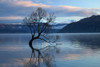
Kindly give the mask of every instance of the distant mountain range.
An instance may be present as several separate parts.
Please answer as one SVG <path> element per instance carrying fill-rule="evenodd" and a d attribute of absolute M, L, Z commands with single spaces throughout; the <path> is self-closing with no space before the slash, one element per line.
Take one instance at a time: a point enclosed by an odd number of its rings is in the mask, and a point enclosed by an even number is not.
<path fill-rule="evenodd" d="M 100 15 L 93 15 L 93 16 L 82 19 L 80 21 L 72 23 L 69 24 L 59 31 L 59 33 L 96 33 L 100 32 Z"/>
<path fill-rule="evenodd" d="M 0 33 L 30 33 L 30 31 L 28 27 L 26 25 L 22 24 L 0 24 Z M 52 33 L 56 33 L 57 32 L 65 26 L 68 25 L 64 23 L 62 24 L 53 24 L 52 26 L 52 30 L 51 28 Z M 50 31 L 50 33 L 51 33 L 51 32 Z"/>

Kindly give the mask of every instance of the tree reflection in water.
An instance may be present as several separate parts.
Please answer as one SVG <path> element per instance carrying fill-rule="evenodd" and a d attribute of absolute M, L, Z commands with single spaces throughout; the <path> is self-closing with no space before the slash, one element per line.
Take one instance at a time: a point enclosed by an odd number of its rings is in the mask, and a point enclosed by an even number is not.
<path fill-rule="evenodd" d="M 55 59 L 55 54 L 57 54 L 61 51 L 56 47 L 58 45 L 56 44 L 58 43 L 54 42 L 56 45 L 53 46 L 49 45 L 51 46 L 47 46 L 43 48 L 38 49 L 33 47 L 33 45 L 30 46 L 29 44 L 29 48 L 30 47 L 32 51 L 30 59 L 28 62 L 24 63 L 24 67 L 55 67 L 55 63 L 54 65 Z M 58 39 L 58 36 L 55 37 Z"/>

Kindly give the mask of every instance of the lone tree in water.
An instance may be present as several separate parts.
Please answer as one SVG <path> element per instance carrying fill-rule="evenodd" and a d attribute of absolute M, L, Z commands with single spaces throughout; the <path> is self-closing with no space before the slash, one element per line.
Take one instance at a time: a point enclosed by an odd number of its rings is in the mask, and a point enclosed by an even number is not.
<path fill-rule="evenodd" d="M 33 48 L 32 44 L 33 40 L 37 39 L 41 39 L 42 40 L 47 41 L 47 37 L 45 37 L 44 32 L 48 33 L 47 32 L 50 27 L 51 29 L 50 25 L 55 19 L 55 17 L 53 13 L 48 13 L 43 9 L 39 7 L 40 8 L 38 8 L 32 12 L 32 13 L 29 17 L 25 17 L 23 20 L 25 24 L 29 27 L 32 37 L 29 43 L 29 45 L 33 51 L 34 53 L 35 48 Z M 44 22 L 43 23 L 43 21 L 44 21 Z M 38 51 L 38 50 L 37 49 L 37 51 Z"/>

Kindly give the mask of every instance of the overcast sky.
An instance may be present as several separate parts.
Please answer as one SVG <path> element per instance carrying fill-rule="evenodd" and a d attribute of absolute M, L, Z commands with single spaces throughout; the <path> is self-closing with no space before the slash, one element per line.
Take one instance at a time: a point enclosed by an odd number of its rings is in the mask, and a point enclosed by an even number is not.
<path fill-rule="evenodd" d="M 68 23 L 72 20 L 76 20 L 75 21 L 82 19 L 80 18 L 88 17 L 92 15 L 98 15 L 100 12 L 100 0 L 0 0 L 0 23 L 10 23 L 21 22 L 24 17 L 30 15 L 33 10 L 37 7 L 41 7 L 48 11 L 48 12 L 52 12 L 55 13 L 56 17 L 57 17 L 56 20 L 57 23 Z"/>

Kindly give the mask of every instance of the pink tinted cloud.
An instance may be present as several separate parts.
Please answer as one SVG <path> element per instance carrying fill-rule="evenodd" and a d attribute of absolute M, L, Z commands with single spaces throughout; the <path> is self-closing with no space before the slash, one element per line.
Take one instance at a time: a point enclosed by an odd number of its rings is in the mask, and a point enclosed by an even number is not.
<path fill-rule="evenodd" d="M 11 9 L 15 9 L 17 7 L 19 8 L 23 8 L 20 10 L 16 10 L 16 12 L 24 12 L 22 13 L 23 15 L 26 14 L 27 11 L 28 13 L 30 8 L 30 12 L 32 8 L 37 7 L 41 7 L 49 11 L 53 12 L 58 15 L 61 16 L 87 16 L 94 15 L 98 14 L 98 10 L 100 9 L 94 8 L 85 8 L 70 6 L 61 6 L 63 5 L 55 6 L 47 5 L 40 3 L 34 3 L 33 1 L 29 0 L 0 0 L 4 3 L 9 3 L 9 5 L 14 6 L 12 5 L 16 6 L 16 7 Z M 10 19 L 14 19 L 12 18 L 10 17 Z M 16 13 L 17 15 L 19 14 L 17 13 Z"/>
<path fill-rule="evenodd" d="M 11 17 L 7 16 L 9 17 L 0 17 L 0 20 L 15 20 L 22 19 L 24 17 L 18 16 L 9 16 Z"/>
<path fill-rule="evenodd" d="M 40 3 L 39 4 L 35 3 L 34 2 L 29 0 L 30 1 L 19 0 L 21 1 L 15 0 L 17 1 L 13 1 L 13 4 L 20 6 L 29 7 L 40 7 L 49 8 L 51 6 L 47 5 Z"/>

